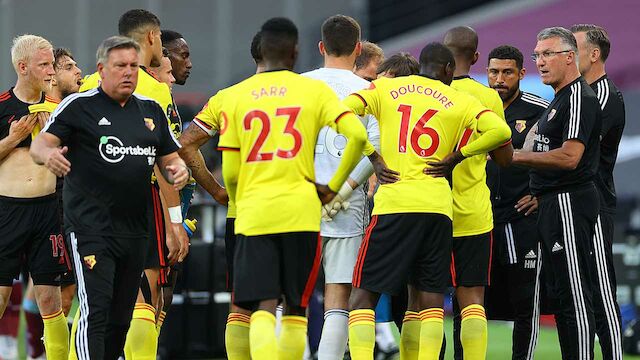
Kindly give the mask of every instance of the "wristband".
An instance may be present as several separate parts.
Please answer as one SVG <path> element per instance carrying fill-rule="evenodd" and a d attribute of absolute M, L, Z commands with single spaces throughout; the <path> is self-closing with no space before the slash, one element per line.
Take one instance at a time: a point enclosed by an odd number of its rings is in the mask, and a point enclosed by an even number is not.
<path fill-rule="evenodd" d="M 179 206 L 175 206 L 173 207 L 169 207 L 168 210 L 169 215 L 171 223 L 176 224 L 182 224 L 183 220 L 182 216 L 181 207 Z"/>

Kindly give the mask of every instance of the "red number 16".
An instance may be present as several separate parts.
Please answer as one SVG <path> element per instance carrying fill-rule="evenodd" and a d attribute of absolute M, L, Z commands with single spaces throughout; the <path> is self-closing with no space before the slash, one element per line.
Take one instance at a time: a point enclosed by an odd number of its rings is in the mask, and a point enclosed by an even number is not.
<path fill-rule="evenodd" d="M 439 145 L 439 136 L 436 130 L 425 125 L 439 110 L 429 109 L 419 119 L 411 132 L 410 139 L 412 149 L 419 157 L 429 157 L 435 153 Z M 397 111 L 402 114 L 399 138 L 399 144 L 398 151 L 401 153 L 406 153 L 408 131 L 409 123 L 411 116 L 412 107 L 409 105 L 400 104 Z M 419 143 L 419 138 L 424 135 L 431 137 L 431 145 L 426 148 L 421 147 Z"/>

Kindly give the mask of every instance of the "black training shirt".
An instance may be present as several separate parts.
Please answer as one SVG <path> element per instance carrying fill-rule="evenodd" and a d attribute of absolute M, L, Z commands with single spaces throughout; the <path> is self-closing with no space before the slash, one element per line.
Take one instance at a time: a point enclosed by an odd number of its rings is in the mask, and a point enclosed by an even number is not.
<path fill-rule="evenodd" d="M 488 161 L 487 166 L 487 180 L 491 193 L 495 223 L 504 223 L 513 221 L 524 216 L 524 213 L 518 213 L 514 207 L 517 202 L 524 196 L 530 194 L 529 185 L 529 169 L 518 166 L 512 166 L 504 168 L 499 167 L 494 161 Z M 512 131 L 512 144 L 515 149 L 522 149 L 527 135 L 550 103 L 546 100 L 534 94 L 520 91 L 518 96 L 505 110 L 505 118 Z"/>
<path fill-rule="evenodd" d="M 575 139 L 584 144 L 585 150 L 575 170 L 545 169 L 533 168 L 530 173 L 530 187 L 533 194 L 541 194 L 553 191 L 571 191 L 577 186 L 584 185 L 592 182 L 598 168 L 599 158 L 599 139 L 602 119 L 600 107 L 596 95 L 581 76 L 558 91 L 547 109 L 542 115 L 538 123 L 538 130 L 535 137 L 533 152 L 547 152 L 561 147 L 565 141 Z"/>
<path fill-rule="evenodd" d="M 600 158 L 598 171 L 594 179 L 600 195 L 601 210 L 609 212 L 615 211 L 616 205 L 616 199 L 615 186 L 613 176 L 613 172 L 617 156 L 618 148 L 622 135 L 625 124 L 625 110 L 624 101 L 621 93 L 610 79 L 605 75 L 593 83 L 592 82 L 591 87 L 597 96 L 602 113 L 602 126 L 600 134 Z"/>
<path fill-rule="evenodd" d="M 174 152 L 179 148 L 179 144 L 169 130 L 167 118 L 160 106 L 153 100 L 133 94 L 124 107 L 103 92 L 101 88 L 69 96 L 60 104 L 43 130 L 59 137 L 69 150 L 66 156 L 71 164 L 71 170 L 65 178 L 63 193 L 65 230 L 84 234 L 127 237 L 147 237 L 149 224 L 147 206 L 150 201 L 150 177 L 157 157 Z"/>

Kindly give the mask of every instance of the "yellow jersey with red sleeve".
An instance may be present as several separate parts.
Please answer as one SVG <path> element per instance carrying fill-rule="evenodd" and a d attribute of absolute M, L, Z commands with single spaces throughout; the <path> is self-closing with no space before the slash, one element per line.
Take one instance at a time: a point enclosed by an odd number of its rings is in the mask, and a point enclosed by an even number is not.
<path fill-rule="evenodd" d="M 482 141 L 462 150 L 465 156 L 477 154 L 484 149 L 489 149 L 504 141 L 505 131 L 510 137 L 510 131 L 507 125 L 501 126 L 499 118 L 473 98 L 450 87 L 440 81 L 418 75 L 390 79 L 384 78 L 373 81 L 369 89 L 359 91 L 346 98 L 344 102 L 358 115 L 371 114 L 379 120 L 380 131 L 381 153 L 388 167 L 400 173 L 400 180 L 392 184 L 381 185 L 375 195 L 373 214 L 378 215 L 400 213 L 438 213 L 453 218 L 451 187 L 445 178 L 436 178 L 423 173 L 426 163 L 441 161 L 444 157 L 453 152 L 461 139 L 465 128 L 478 126 L 484 130 Z"/>
<path fill-rule="evenodd" d="M 221 123 L 221 114 L 222 100 L 225 89 L 219 91 L 213 96 L 209 98 L 209 99 L 202 109 L 193 119 L 192 123 L 200 128 L 204 131 L 212 138 L 216 133 L 220 131 Z M 236 218 L 237 215 L 235 203 L 231 198 L 228 202 L 227 218 Z"/>
<path fill-rule="evenodd" d="M 486 170 L 487 154 L 480 154 L 464 160 L 454 168 L 452 176 L 453 182 L 453 206 L 454 210 L 453 227 L 454 237 L 470 236 L 487 233 L 493 229 L 493 216 L 490 198 L 490 191 L 486 184 Z M 476 81 L 468 76 L 454 78 L 451 86 L 457 90 L 465 93 L 475 98 L 483 105 L 492 111 L 505 121 L 503 102 L 496 91 Z M 460 147 L 475 141 L 481 135 L 475 127 L 468 127 L 459 144 Z"/>
<path fill-rule="evenodd" d="M 157 80 L 153 74 L 146 68 L 140 65 L 138 75 L 138 82 L 134 93 L 154 100 L 159 103 L 169 121 L 169 117 L 173 112 L 173 100 L 168 85 Z M 79 91 L 82 92 L 96 88 L 100 86 L 101 80 L 98 72 L 85 76 Z"/>
<path fill-rule="evenodd" d="M 223 151 L 223 176 L 231 199 L 235 200 L 237 211 L 235 226 L 236 234 L 251 236 L 304 231 L 319 232 L 321 219 L 321 205 L 314 182 L 314 153 L 317 136 L 322 127 L 329 126 L 349 139 L 339 167 L 328 185 L 334 191 L 339 190 L 351 171 L 359 161 L 362 153 L 369 155 L 375 151 L 367 139 L 366 131 L 358 118 L 344 105 L 340 102 L 333 90 L 322 81 L 307 78 L 287 70 L 274 70 L 257 74 L 227 89 L 221 109 L 221 120 L 219 149 Z"/>

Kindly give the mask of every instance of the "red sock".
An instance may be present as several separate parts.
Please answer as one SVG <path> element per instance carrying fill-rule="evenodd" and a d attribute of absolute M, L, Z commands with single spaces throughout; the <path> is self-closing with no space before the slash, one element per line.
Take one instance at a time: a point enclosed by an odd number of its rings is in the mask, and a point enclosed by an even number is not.
<path fill-rule="evenodd" d="M 45 351 L 44 346 L 42 339 L 44 330 L 44 326 L 43 321 L 40 315 L 25 311 L 25 316 L 27 324 L 27 334 L 26 339 L 28 346 L 28 353 L 31 358 L 36 358 L 42 355 Z"/>
<path fill-rule="evenodd" d="M 17 337 L 18 333 L 20 311 L 22 302 L 22 282 L 14 282 L 11 295 L 9 301 L 9 303 L 0 322 L 0 335 L 15 337 Z"/>

